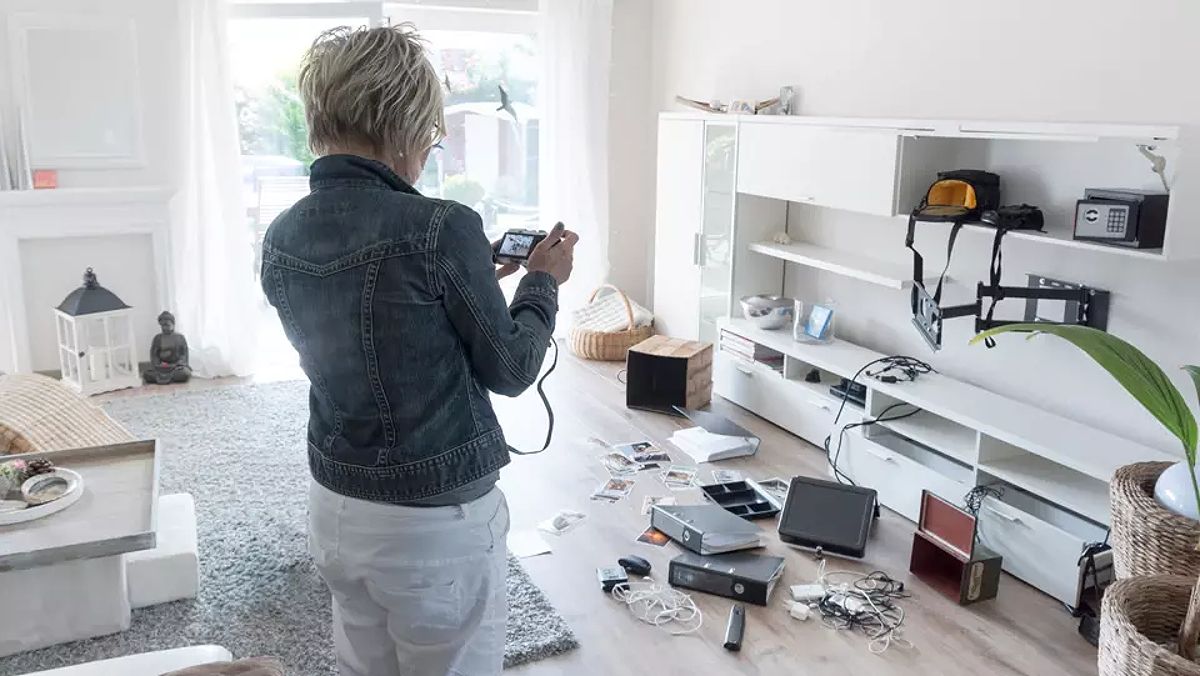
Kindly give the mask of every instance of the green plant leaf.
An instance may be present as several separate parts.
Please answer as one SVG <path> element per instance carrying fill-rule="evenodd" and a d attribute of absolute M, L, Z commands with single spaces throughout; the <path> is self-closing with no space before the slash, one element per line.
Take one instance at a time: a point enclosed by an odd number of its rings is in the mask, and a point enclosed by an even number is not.
<path fill-rule="evenodd" d="M 1196 420 L 1182 396 L 1160 367 L 1134 346 L 1108 333 L 1087 326 L 1043 324 L 1016 324 L 999 327 L 982 333 L 971 340 L 972 345 L 989 337 L 1008 332 L 1027 332 L 1051 334 L 1067 340 L 1088 354 L 1175 436 L 1180 440 L 1188 457 L 1189 465 L 1195 465 L 1198 430 Z M 1188 369 L 1200 390 L 1200 370 L 1190 366 Z"/>

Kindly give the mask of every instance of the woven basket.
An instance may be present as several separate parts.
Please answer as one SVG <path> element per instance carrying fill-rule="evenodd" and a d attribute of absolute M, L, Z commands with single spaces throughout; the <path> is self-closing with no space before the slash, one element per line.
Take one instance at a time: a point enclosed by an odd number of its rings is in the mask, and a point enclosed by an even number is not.
<path fill-rule="evenodd" d="M 1102 603 L 1098 664 L 1100 676 L 1200 676 L 1200 664 L 1179 654 L 1181 645 L 1193 654 L 1200 628 L 1200 594 L 1195 593 L 1200 581 L 1193 577 L 1166 575 L 1156 575 L 1117 580 L 1105 590 Z"/>
<path fill-rule="evenodd" d="M 1172 462 L 1148 462 L 1128 465 L 1118 469 L 1111 482 L 1110 493 L 1112 522 L 1111 541 L 1113 548 L 1115 572 L 1118 578 L 1147 575 L 1172 574 L 1181 575 L 1194 579 L 1200 576 L 1200 552 L 1195 551 L 1200 541 L 1200 522 L 1171 512 L 1158 504 L 1153 495 L 1156 480 Z"/>
<path fill-rule="evenodd" d="M 593 302 L 602 289 L 609 288 L 619 295 L 625 306 L 628 322 L 626 329 L 614 332 L 596 331 L 572 326 L 569 336 L 572 352 L 579 357 L 592 360 L 611 361 L 621 361 L 625 359 L 629 348 L 641 342 L 654 334 L 653 326 L 635 327 L 632 307 L 626 294 L 616 287 L 606 283 L 595 289 L 589 298 L 589 303 Z"/>

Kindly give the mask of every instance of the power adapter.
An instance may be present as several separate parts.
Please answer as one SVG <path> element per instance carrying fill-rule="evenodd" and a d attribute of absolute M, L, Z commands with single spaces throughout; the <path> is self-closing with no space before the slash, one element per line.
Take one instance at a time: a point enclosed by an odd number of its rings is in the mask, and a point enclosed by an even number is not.
<path fill-rule="evenodd" d="M 819 602 L 825 597 L 826 591 L 826 587 L 821 584 L 805 584 L 803 585 L 794 585 L 790 587 L 790 593 L 793 601 L 802 603 Z"/>

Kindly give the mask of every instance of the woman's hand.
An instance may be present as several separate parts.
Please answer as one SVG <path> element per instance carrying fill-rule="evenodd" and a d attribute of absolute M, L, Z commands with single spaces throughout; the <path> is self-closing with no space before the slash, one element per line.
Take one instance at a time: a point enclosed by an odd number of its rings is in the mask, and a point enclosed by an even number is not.
<path fill-rule="evenodd" d="M 515 263 L 510 263 L 506 264 L 498 264 L 497 267 L 496 273 L 497 281 L 513 274 L 520 269 L 520 265 Z M 503 238 L 503 235 L 500 240 L 497 240 L 491 243 L 491 245 L 493 252 L 498 251 Z"/>
<path fill-rule="evenodd" d="M 569 280 L 573 267 L 573 250 L 580 237 L 575 233 L 566 229 L 562 222 L 558 222 L 546 238 L 535 247 L 528 260 L 527 269 L 532 272 L 539 271 L 546 272 L 555 278 L 559 286 Z"/>

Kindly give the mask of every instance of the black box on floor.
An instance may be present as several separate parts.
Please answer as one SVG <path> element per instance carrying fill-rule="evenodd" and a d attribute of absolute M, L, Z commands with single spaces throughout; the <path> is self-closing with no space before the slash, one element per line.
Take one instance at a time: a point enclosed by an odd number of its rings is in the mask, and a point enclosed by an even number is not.
<path fill-rule="evenodd" d="M 686 588 L 765 606 L 782 574 L 785 563 L 784 558 L 740 552 L 704 556 L 686 551 L 670 561 L 668 582 L 673 586 Z"/>
<path fill-rule="evenodd" d="M 976 517 L 928 491 L 923 490 L 918 528 L 914 535 L 910 563 L 910 572 L 929 585 L 962 605 L 966 605 L 993 598 L 997 595 L 1002 562 L 1001 556 L 976 543 Z"/>
<path fill-rule="evenodd" d="M 656 335 L 632 347 L 627 354 L 626 379 L 627 407 L 651 410 L 676 415 L 675 406 L 696 410 L 705 406 L 711 401 L 713 353 L 711 344 Z"/>

